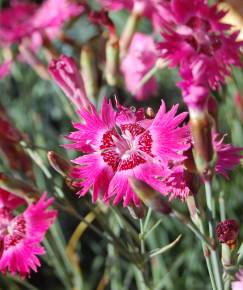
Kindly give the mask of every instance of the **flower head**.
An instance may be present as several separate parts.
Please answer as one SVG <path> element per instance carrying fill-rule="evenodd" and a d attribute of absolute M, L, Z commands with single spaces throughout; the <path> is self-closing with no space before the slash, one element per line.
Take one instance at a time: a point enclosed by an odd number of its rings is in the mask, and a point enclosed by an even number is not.
<path fill-rule="evenodd" d="M 94 107 L 89 112 L 83 108 L 79 111 L 84 123 L 78 123 L 73 126 L 78 130 L 67 137 L 74 143 L 66 145 L 67 148 L 79 150 L 88 154 L 76 158 L 73 162 L 77 164 L 72 173 L 72 177 L 80 180 L 79 185 L 81 188 L 78 195 L 82 196 L 86 194 L 89 189 L 93 188 L 93 200 L 95 201 L 100 196 L 104 201 L 108 201 L 113 198 L 113 203 L 116 204 L 122 200 L 125 207 L 131 202 L 139 205 L 139 200 L 127 181 L 130 176 L 143 181 L 163 194 L 166 194 L 166 184 L 161 181 L 169 173 L 168 164 L 171 161 L 178 162 L 184 160 L 183 151 L 189 148 L 188 139 L 188 130 L 187 126 L 178 127 L 188 114 L 184 113 L 175 116 L 178 106 L 174 106 L 168 113 L 163 102 L 154 120 L 146 119 L 144 113 L 125 108 L 118 106 L 118 112 L 114 111 L 110 102 L 104 99 L 100 116 Z"/>
<path fill-rule="evenodd" d="M 193 94 L 195 94 L 194 98 L 197 102 L 197 96 L 202 103 L 203 96 L 207 102 L 205 90 L 210 87 L 215 90 L 219 85 L 225 81 L 225 77 L 229 75 L 231 70 L 232 65 L 240 66 L 240 47 L 243 43 L 235 41 L 239 33 L 228 34 L 230 26 L 221 22 L 225 12 L 219 10 L 217 5 L 208 6 L 204 0 L 197 0 L 192 2 L 185 0 L 172 0 L 170 3 L 170 11 L 173 16 L 173 20 L 166 26 L 166 30 L 162 34 L 164 39 L 158 46 L 161 52 L 161 56 L 169 60 L 172 67 L 179 66 L 179 70 L 183 80 L 181 86 L 183 90 L 183 94 L 193 100 Z"/>
<path fill-rule="evenodd" d="M 223 175 L 224 177 L 228 177 L 227 171 L 228 171 L 232 170 L 235 166 L 239 164 L 241 159 L 243 158 L 243 156 L 241 152 L 243 151 L 243 148 L 239 147 L 236 147 L 230 144 L 224 144 L 223 141 L 224 137 L 220 138 L 219 134 L 214 133 L 216 134 L 213 134 L 213 147 L 217 154 L 217 161 L 215 169 L 216 173 Z"/>
<path fill-rule="evenodd" d="M 30 274 L 30 270 L 37 271 L 37 267 L 40 266 L 40 262 L 36 255 L 42 255 L 45 253 L 44 248 L 39 244 L 43 239 L 46 232 L 56 218 L 56 210 L 47 210 L 53 201 L 52 199 L 46 199 L 46 193 L 35 203 L 30 204 L 23 213 L 15 215 L 13 209 L 17 208 L 21 203 L 21 199 L 12 196 L 12 194 L 2 190 L 0 190 L 0 199 L 1 200 L 0 209 L 0 271 L 4 273 L 8 271 L 12 274 L 20 274 L 20 276 L 24 277 Z"/>
<path fill-rule="evenodd" d="M 230 245 L 235 242 L 238 236 L 239 232 L 239 223 L 235 220 L 231 219 L 227 219 L 219 223 L 216 228 L 216 234 L 218 238 L 221 243 L 226 243 L 229 245 Z"/>
<path fill-rule="evenodd" d="M 53 78 L 57 83 L 72 103 L 78 108 L 83 107 L 87 109 L 89 108 L 90 102 L 87 97 L 85 91 L 83 80 L 80 72 L 73 58 L 65 55 L 61 55 L 58 59 L 53 59 L 49 66 L 49 72 Z"/>
<path fill-rule="evenodd" d="M 237 280 L 233 282 L 232 283 L 232 290 L 243 290 L 243 270 L 240 270 L 240 271 L 236 273 L 236 278 Z"/>
<path fill-rule="evenodd" d="M 140 33 L 136 33 L 134 36 L 127 55 L 122 62 L 121 69 L 124 75 L 125 79 L 125 83 L 128 90 L 139 100 L 143 100 L 147 98 L 151 95 L 155 93 L 157 89 L 157 83 L 155 77 L 153 77 L 140 88 L 139 87 L 140 82 L 147 72 L 153 68 L 157 60 L 157 56 L 154 41 L 151 36 Z"/>

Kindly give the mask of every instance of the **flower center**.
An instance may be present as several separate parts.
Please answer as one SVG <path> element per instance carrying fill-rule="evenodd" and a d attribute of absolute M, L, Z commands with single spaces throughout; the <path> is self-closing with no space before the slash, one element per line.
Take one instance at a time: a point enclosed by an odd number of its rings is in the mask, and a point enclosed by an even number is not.
<path fill-rule="evenodd" d="M 26 223 L 24 218 L 23 215 L 19 215 L 13 220 L 11 222 L 7 227 L 8 233 L 4 241 L 4 247 L 6 251 L 9 247 L 10 247 L 14 246 L 20 242 L 25 236 L 26 232 Z"/>
<path fill-rule="evenodd" d="M 104 160 L 108 165 L 112 167 L 114 171 L 118 171 L 131 169 L 141 164 L 146 162 L 146 158 L 153 155 L 151 153 L 152 143 L 152 139 L 149 131 L 146 131 L 144 128 L 137 124 L 126 124 L 124 125 L 120 125 L 120 127 L 116 127 L 109 131 L 105 132 L 102 139 L 100 148 L 102 152 L 101 154 Z"/>
<path fill-rule="evenodd" d="M 1 208 L 0 209 L 0 240 L 7 232 L 7 228 L 10 223 L 10 221 L 11 221 L 13 217 L 12 218 L 11 211 L 7 208 L 3 208 L 5 207 Z"/>
<path fill-rule="evenodd" d="M 189 21 L 188 21 L 186 25 L 188 26 L 192 29 L 193 33 L 192 35 L 189 35 L 185 37 L 186 41 L 199 53 L 201 53 L 208 56 L 213 56 L 215 52 L 216 51 L 221 48 L 222 43 L 220 37 L 220 35 L 217 35 L 212 29 L 211 31 L 211 26 L 209 22 L 208 21 L 198 17 L 191 17 Z"/>

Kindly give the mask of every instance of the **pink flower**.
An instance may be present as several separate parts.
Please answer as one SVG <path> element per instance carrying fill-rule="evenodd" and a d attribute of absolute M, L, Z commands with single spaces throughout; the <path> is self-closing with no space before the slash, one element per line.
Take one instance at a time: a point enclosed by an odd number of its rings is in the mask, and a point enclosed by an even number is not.
<path fill-rule="evenodd" d="M 58 59 L 54 59 L 50 64 L 48 70 L 52 77 L 57 83 L 72 103 L 78 108 L 84 108 L 88 109 L 90 105 L 90 102 L 87 97 L 85 91 L 83 80 L 80 72 L 73 58 L 69 57 L 65 55 L 61 55 Z"/>
<path fill-rule="evenodd" d="M 6 76 L 10 74 L 10 72 L 12 61 L 5 61 L 4 63 L 0 64 L 0 80 L 4 78 Z"/>
<path fill-rule="evenodd" d="M 188 139 L 189 135 L 187 126 L 179 127 L 186 117 L 187 113 L 183 113 L 175 116 L 178 106 L 174 106 L 170 111 L 166 112 L 166 108 L 163 102 L 156 116 L 153 120 L 146 119 L 144 114 L 140 111 L 136 111 L 117 105 L 118 112 L 114 111 L 110 102 L 104 99 L 102 106 L 100 116 L 92 105 L 90 112 L 81 108 L 79 112 L 84 123 L 77 123 L 73 126 L 78 130 L 67 137 L 74 143 L 66 145 L 67 148 L 74 149 L 88 153 L 73 160 L 76 165 L 72 173 L 72 177 L 80 180 L 78 186 L 81 187 L 79 194 L 81 196 L 85 195 L 89 189 L 93 190 L 92 197 L 95 202 L 100 195 L 104 202 L 109 202 L 112 198 L 114 204 L 118 204 L 122 200 L 125 207 L 131 202 L 139 206 L 139 199 L 133 191 L 128 181 L 129 176 L 143 181 L 163 194 L 166 194 L 166 184 L 161 180 L 171 172 L 168 168 L 168 163 L 172 161 L 177 162 L 184 160 L 183 151 L 189 148 Z"/>
<path fill-rule="evenodd" d="M 230 75 L 232 65 L 240 66 L 240 47 L 243 43 L 235 41 L 239 32 L 231 34 L 228 33 L 230 26 L 221 22 L 225 12 L 219 10 L 216 4 L 209 7 L 204 0 L 197 0 L 192 2 L 185 0 L 172 0 L 170 3 L 170 11 L 174 18 L 166 27 L 166 31 L 162 33 L 163 41 L 159 43 L 158 47 L 161 52 L 161 56 L 169 60 L 172 67 L 179 66 L 179 70 L 185 84 L 182 84 L 183 94 L 192 99 L 195 91 L 195 102 L 197 102 L 197 96 L 202 99 L 208 87 L 215 89 L 225 81 L 225 77 Z M 185 70 L 187 71 L 191 69 L 191 76 L 189 72 L 185 75 Z M 194 66 L 197 66 L 196 73 L 194 71 Z M 192 88 L 188 88 L 188 84 L 192 86 Z"/>
<path fill-rule="evenodd" d="M 13 194 L 12 194 L 5 190 L 1 188 L 0 189 L 0 208 L 6 208 L 10 210 L 14 210 L 15 209 L 20 205 L 25 204 L 25 201 L 22 199 Z"/>
<path fill-rule="evenodd" d="M 232 283 L 232 290 L 243 290 L 243 270 L 240 270 L 240 271 L 236 273 L 236 278 L 237 280 L 233 282 Z"/>
<path fill-rule="evenodd" d="M 191 64 L 184 64 L 180 69 L 180 73 L 182 80 L 177 84 L 182 90 L 182 96 L 184 101 L 187 105 L 190 111 L 202 111 L 207 108 L 207 103 L 209 95 L 209 90 L 208 86 L 205 81 L 205 75 L 204 73 L 206 69 L 203 62 L 199 61 L 200 62 L 195 62 Z"/>
<path fill-rule="evenodd" d="M 44 31 L 47 36 L 51 39 L 54 39 L 59 34 L 60 30 L 64 24 L 72 18 L 80 15 L 84 10 L 83 6 L 77 4 L 73 1 L 67 0 L 58 0 L 60 1 L 52 0 L 46 0 L 39 8 L 34 16 L 33 20 L 33 24 L 38 30 L 40 32 Z"/>
<path fill-rule="evenodd" d="M 217 133 L 213 134 L 213 147 L 217 154 L 217 161 L 215 169 L 216 173 L 222 175 L 227 178 L 228 176 L 227 171 L 228 171 L 232 170 L 235 166 L 239 164 L 241 159 L 243 158 L 241 151 L 243 151 L 243 148 L 239 147 L 234 147 L 233 145 L 229 144 L 224 144 L 223 141 L 224 137 L 221 138 Z"/>
<path fill-rule="evenodd" d="M 125 83 L 127 88 L 131 93 L 135 95 L 136 99 L 140 100 L 144 100 L 155 93 L 156 93 L 157 89 L 157 82 L 155 77 L 153 77 L 148 81 L 140 88 L 138 86 L 145 74 L 154 67 L 157 59 L 156 51 L 154 41 L 151 36 L 140 33 L 136 33 L 134 36 L 128 53 L 122 62 L 121 69 L 124 75 L 125 79 Z"/>
<path fill-rule="evenodd" d="M 0 14 L 0 46 L 8 46 L 20 41 L 26 37 L 33 37 L 33 43 L 39 45 L 43 42 L 39 39 L 46 35 L 51 39 L 57 36 L 63 24 L 72 18 L 81 14 L 83 10 L 83 6 L 73 3 L 68 0 L 47 0 L 38 6 L 25 1 L 11 1 L 11 6 L 2 10 Z"/>
<path fill-rule="evenodd" d="M 22 1 L 22 3 L 19 1 L 11 1 L 11 6 L 7 8 L 1 10 L 0 15 L 0 46 L 7 46 L 19 41 L 24 37 L 28 36 L 35 30 L 31 22 L 33 16 L 37 10 L 37 5 Z"/>
<path fill-rule="evenodd" d="M 10 196 L 13 194 L 1 190 L 0 193 L 0 240 L 0 271 L 4 273 L 8 271 L 12 274 L 20 274 L 20 276 L 25 277 L 30 274 L 30 270 L 37 271 L 37 267 L 40 267 L 40 262 L 36 255 L 42 255 L 45 253 L 44 248 L 39 244 L 43 239 L 46 232 L 55 219 L 57 214 L 55 210 L 46 210 L 52 203 L 54 199 L 46 199 L 46 193 L 41 197 L 38 202 L 30 204 L 25 210 L 24 212 L 16 215 L 13 211 L 19 204 L 16 204 L 16 200 L 20 202 L 20 199 Z M 10 203 L 11 200 L 13 204 Z"/>
<path fill-rule="evenodd" d="M 178 166 L 174 166 L 171 170 L 171 172 L 163 181 L 166 185 L 166 193 L 164 193 L 169 195 L 169 200 L 171 200 L 176 199 L 174 198 L 180 199 L 183 201 L 188 197 L 190 193 L 190 189 L 187 183 L 188 180 L 187 175 L 190 173 L 187 173 L 182 165 L 176 165 Z"/>

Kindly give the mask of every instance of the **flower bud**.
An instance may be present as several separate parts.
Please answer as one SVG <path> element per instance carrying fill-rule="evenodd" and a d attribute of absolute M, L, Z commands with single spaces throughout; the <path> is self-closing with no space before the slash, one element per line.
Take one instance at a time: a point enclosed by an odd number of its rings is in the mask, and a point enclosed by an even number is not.
<path fill-rule="evenodd" d="M 214 153 L 212 141 L 212 135 L 211 130 L 212 126 L 212 122 L 211 118 L 208 113 L 204 112 L 204 113 L 195 118 L 191 118 L 190 123 L 191 130 L 192 134 L 194 151 L 195 155 L 194 154 L 197 167 L 200 173 L 204 175 L 205 178 L 207 175 L 210 177 L 212 173 L 212 170 L 210 162 L 213 161 Z"/>
<path fill-rule="evenodd" d="M 78 108 L 84 108 L 88 110 L 90 109 L 90 104 L 91 104 L 86 95 L 83 80 L 81 76 L 80 72 L 73 58 L 69 57 L 65 55 L 61 55 L 58 59 L 53 59 L 49 66 L 48 70 L 52 77 L 63 91 L 72 103 Z"/>
<path fill-rule="evenodd" d="M 171 207 L 170 206 L 167 202 L 163 200 L 162 196 L 156 191 L 144 182 L 140 180 L 133 178 L 129 177 L 129 182 L 133 190 L 144 203 L 146 206 L 151 207 L 154 211 L 162 213 L 167 215 L 171 213 L 172 211 Z"/>
<path fill-rule="evenodd" d="M 98 98 L 98 87 L 97 80 L 98 78 L 97 73 L 97 69 L 95 57 L 92 47 L 89 45 L 84 45 L 81 51 L 80 60 L 81 67 L 85 90 L 89 99 L 93 101 Z"/>
<path fill-rule="evenodd" d="M 223 243 L 227 244 L 230 248 L 230 249 L 234 249 L 235 248 L 239 232 L 239 228 L 240 228 L 239 224 L 236 220 L 232 219 L 228 219 L 219 223 L 216 228 L 216 234 L 220 242 Z"/>
<path fill-rule="evenodd" d="M 69 161 L 65 159 L 55 152 L 53 151 L 49 151 L 47 155 L 48 159 L 49 162 L 53 169 L 55 170 L 64 177 L 67 177 L 71 168 L 71 165 Z"/>
<path fill-rule="evenodd" d="M 106 66 L 105 70 L 106 78 L 107 83 L 111 86 L 115 86 L 118 84 L 119 80 L 119 42 L 116 36 L 114 35 L 107 41 L 106 46 Z"/>

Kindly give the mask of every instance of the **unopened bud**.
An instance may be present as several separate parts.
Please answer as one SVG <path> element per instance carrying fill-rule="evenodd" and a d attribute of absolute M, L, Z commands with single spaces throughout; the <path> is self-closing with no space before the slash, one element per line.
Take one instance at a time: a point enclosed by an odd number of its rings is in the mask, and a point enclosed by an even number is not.
<path fill-rule="evenodd" d="M 98 86 L 97 79 L 98 81 L 97 71 L 97 67 L 95 57 L 95 55 L 91 46 L 91 45 L 86 44 L 88 45 L 84 45 L 81 51 L 80 60 L 82 75 L 83 77 L 85 90 L 89 99 L 93 101 L 98 98 Z"/>
<path fill-rule="evenodd" d="M 206 176 L 207 175 L 211 172 L 211 168 L 210 163 L 213 159 L 214 155 L 214 153 L 212 141 L 212 132 L 211 134 L 212 122 L 211 118 L 208 113 L 204 113 L 196 118 L 191 118 L 190 122 L 191 130 L 192 134 L 195 157 L 196 164 L 198 169 L 200 173 Z"/>
<path fill-rule="evenodd" d="M 239 224 L 236 220 L 232 219 L 228 219 L 219 223 L 216 228 L 216 234 L 220 242 L 223 243 L 227 244 L 230 248 L 230 249 L 234 249 L 236 245 L 239 232 L 239 228 L 240 228 Z"/>
<path fill-rule="evenodd" d="M 71 168 L 71 163 L 55 152 L 53 151 L 49 151 L 47 155 L 48 159 L 49 162 L 53 169 L 58 172 L 58 173 L 64 177 L 67 177 Z"/>
<path fill-rule="evenodd" d="M 159 212 L 165 214 L 169 214 L 173 211 L 172 210 L 170 206 L 167 202 L 163 200 L 162 196 L 156 191 L 143 181 L 133 178 L 129 178 L 129 182 L 133 190 L 144 203 L 146 205 L 154 210 L 154 211 Z"/>
<path fill-rule="evenodd" d="M 65 55 L 61 55 L 58 59 L 53 59 L 49 66 L 48 70 L 52 77 L 63 91 L 72 103 L 78 108 L 84 108 L 90 111 L 90 106 L 91 104 L 88 98 L 87 98 L 82 77 L 78 68 L 73 58 Z"/>
<path fill-rule="evenodd" d="M 106 66 L 105 70 L 106 78 L 107 83 L 111 86 L 115 86 L 118 84 L 119 80 L 119 42 L 116 36 L 113 35 L 107 42 L 106 45 Z"/>

